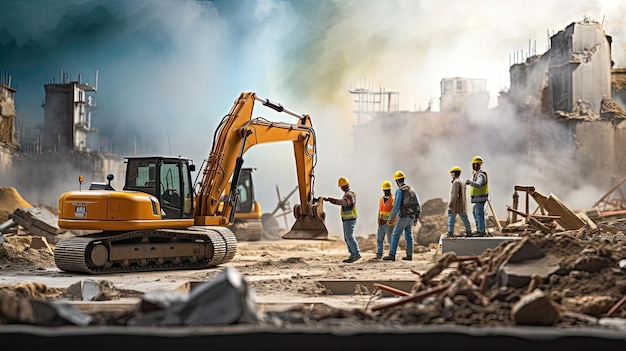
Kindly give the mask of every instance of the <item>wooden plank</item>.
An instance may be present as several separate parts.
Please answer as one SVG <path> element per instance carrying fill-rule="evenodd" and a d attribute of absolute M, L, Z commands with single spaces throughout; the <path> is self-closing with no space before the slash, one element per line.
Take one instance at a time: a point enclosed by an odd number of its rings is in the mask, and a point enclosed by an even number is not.
<path fill-rule="evenodd" d="M 350 280 L 342 279 L 329 280 L 316 280 L 334 295 L 350 295 L 355 294 L 356 286 L 360 285 L 368 289 L 371 294 L 376 288 L 373 283 L 380 284 L 403 291 L 410 291 L 417 280 L 360 280 L 348 279 Z"/>

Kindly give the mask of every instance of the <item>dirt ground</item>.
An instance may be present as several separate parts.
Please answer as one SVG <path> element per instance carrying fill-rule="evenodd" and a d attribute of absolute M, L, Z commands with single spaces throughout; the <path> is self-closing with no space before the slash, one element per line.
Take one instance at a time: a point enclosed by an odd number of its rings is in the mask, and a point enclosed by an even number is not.
<path fill-rule="evenodd" d="M 533 277 L 529 283 L 519 287 L 502 286 L 496 268 L 513 249 L 513 242 L 486 251 L 479 257 L 462 262 L 452 253 L 442 254 L 440 250 L 416 245 L 413 262 L 399 260 L 392 262 L 375 260 L 374 237 L 358 238 L 364 258 L 354 263 L 340 263 L 348 255 L 344 242 L 334 235 L 330 241 L 298 241 L 288 240 L 239 243 L 237 255 L 232 261 L 214 269 L 121 274 L 93 275 L 69 274 L 56 268 L 52 253 L 45 249 L 31 249 L 29 235 L 9 235 L 7 242 L 0 244 L 0 295 L 6 299 L 15 298 L 50 300 L 72 298 L 68 293 L 72 284 L 85 280 L 95 280 L 109 287 L 109 292 L 101 299 L 120 300 L 139 298 L 146 292 L 153 290 L 176 290 L 188 283 L 210 281 L 226 267 L 233 267 L 243 276 L 261 310 L 272 311 L 281 306 L 307 317 L 298 320 L 303 323 L 337 323 L 338 319 L 350 325 L 395 325 L 446 324 L 484 326 L 516 326 L 512 310 L 522 297 L 537 289 L 545 293 L 559 315 L 547 324 L 559 327 L 595 326 L 626 293 L 626 274 L 623 267 L 626 254 L 622 232 L 608 236 L 589 229 L 548 235 L 534 232 L 522 235 L 551 258 L 560 268 L 546 278 Z M 446 288 L 430 297 L 392 306 L 403 298 L 379 289 L 356 284 L 353 294 L 335 295 L 320 282 L 336 279 L 388 281 L 393 280 L 414 281 L 412 288 L 404 293 L 415 296 L 441 287 Z M 626 319 L 626 307 L 622 306 L 611 313 L 612 318 Z M 95 319 L 104 324 L 123 323 L 112 315 Z M 399 248 L 398 257 L 403 256 L 404 250 Z"/>

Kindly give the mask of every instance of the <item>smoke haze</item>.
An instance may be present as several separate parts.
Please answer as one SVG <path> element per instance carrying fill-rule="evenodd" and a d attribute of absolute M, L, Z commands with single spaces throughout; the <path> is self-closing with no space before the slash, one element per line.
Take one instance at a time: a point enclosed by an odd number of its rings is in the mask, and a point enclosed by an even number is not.
<path fill-rule="evenodd" d="M 413 160 L 436 175 L 426 176 L 414 167 L 390 158 L 382 163 L 385 167 L 369 176 L 353 174 L 353 162 L 379 164 L 384 155 L 372 155 L 371 159 L 353 160 L 352 126 L 355 122 L 353 99 L 348 90 L 364 85 L 399 93 L 400 110 L 421 110 L 439 99 L 441 78 L 462 77 L 486 79 L 491 99 L 490 106 L 494 106 L 499 91 L 509 86 L 509 68 L 514 51 L 541 54 L 547 50 L 549 36 L 586 17 L 602 22 L 607 33 L 613 36 L 612 52 L 616 67 L 624 67 L 626 34 L 623 16 L 626 5 L 616 0 L 546 2 L 537 0 L 491 1 L 332 0 L 147 1 L 98 0 L 24 1 L 11 0 L 0 3 L 0 70 L 9 71 L 16 86 L 17 127 L 29 128 L 43 122 L 43 86 L 64 71 L 75 81 L 80 73 L 83 81 L 93 85 L 98 70 L 97 110 L 93 115 L 93 126 L 99 129 L 102 143 L 118 153 L 130 154 L 135 144 L 143 145 L 144 153 L 182 155 L 192 158 L 198 165 L 209 155 L 214 129 L 242 91 L 254 91 L 260 96 L 280 103 L 294 112 L 311 115 L 318 139 L 315 195 L 341 197 L 336 181 L 342 175 L 359 181 L 353 186 L 359 195 L 359 203 L 377 203 L 381 181 L 390 177 L 397 168 L 413 173 L 423 184 L 412 181 L 423 201 L 439 196 L 447 200 L 449 189 L 448 169 L 455 164 L 462 166 L 464 179 L 470 175 L 469 159 L 476 153 L 486 158 L 485 168 L 502 184 L 494 201 L 499 217 L 504 214 L 514 184 L 525 183 L 537 185 L 539 191 L 556 192 L 545 180 L 545 171 L 521 166 L 510 153 L 514 151 L 515 132 L 497 138 L 505 145 L 489 143 L 447 140 L 415 153 Z M 276 184 L 285 196 L 297 184 L 291 146 L 288 142 L 253 147 L 245 157 L 245 166 L 256 167 L 255 180 L 263 212 L 271 212 L 276 204 Z M 585 186 L 573 194 L 556 194 L 571 207 L 588 207 L 604 191 Z M 372 209 L 364 205 L 357 231 L 361 235 L 375 232 Z M 332 235 L 341 233 L 337 206 L 326 205 L 327 223 Z M 506 117 L 493 121 L 476 114 L 471 123 L 496 130 L 498 124 L 511 127 Z M 274 115 L 259 105 L 253 115 L 295 122 L 286 115 Z M 6 176 L 0 178 L 0 185 L 11 186 Z M 510 175 L 521 174 L 519 181 Z"/>

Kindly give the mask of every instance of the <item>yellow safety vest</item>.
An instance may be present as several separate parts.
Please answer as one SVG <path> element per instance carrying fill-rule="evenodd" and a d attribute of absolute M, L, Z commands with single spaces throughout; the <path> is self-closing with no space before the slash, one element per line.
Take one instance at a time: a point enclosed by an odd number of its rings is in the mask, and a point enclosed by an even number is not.
<path fill-rule="evenodd" d="M 354 202 L 350 205 L 346 207 L 342 206 L 341 207 L 341 216 L 342 220 L 348 220 L 355 219 L 357 218 L 356 197 L 356 192 L 355 192 L 351 190 L 346 191 L 351 193 L 354 199 Z"/>

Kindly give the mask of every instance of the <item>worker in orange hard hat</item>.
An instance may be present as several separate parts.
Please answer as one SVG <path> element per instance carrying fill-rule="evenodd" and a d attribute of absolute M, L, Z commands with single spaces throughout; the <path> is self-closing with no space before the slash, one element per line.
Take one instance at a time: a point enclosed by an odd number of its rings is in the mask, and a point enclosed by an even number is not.
<path fill-rule="evenodd" d="M 452 183 L 450 199 L 448 206 L 447 231 L 446 235 L 450 237 L 454 235 L 454 227 L 457 214 L 465 227 L 465 236 L 472 236 L 471 227 L 466 211 L 467 211 L 466 192 L 466 185 L 460 176 L 462 171 L 459 166 L 453 166 L 449 172 L 452 178 Z"/>
<path fill-rule="evenodd" d="M 481 156 L 474 156 L 471 162 L 473 170 L 473 175 L 471 180 L 467 179 L 466 184 L 470 186 L 470 193 L 471 201 L 474 205 L 473 210 L 473 214 L 477 231 L 472 236 L 486 236 L 485 210 L 484 212 L 485 202 L 489 199 L 488 177 L 487 172 L 482 169 L 483 159 Z"/>
<path fill-rule="evenodd" d="M 391 232 L 395 224 L 396 218 L 392 219 L 391 223 L 387 223 L 389 219 L 391 210 L 392 210 L 394 203 L 394 197 L 391 192 L 392 186 L 391 181 L 386 180 L 380 185 L 383 193 L 379 200 L 378 221 L 378 228 L 376 237 L 377 247 L 377 254 L 375 258 L 379 260 L 383 258 L 384 248 L 384 240 L 386 236 L 389 245 L 391 242 Z"/>
<path fill-rule="evenodd" d="M 360 259 L 361 257 L 359 246 L 355 238 L 355 230 L 357 218 L 356 196 L 356 192 L 350 189 L 350 181 L 345 177 L 340 177 L 338 180 L 338 185 L 344 193 L 343 197 L 340 199 L 329 197 L 324 198 L 324 200 L 336 205 L 341 206 L 341 216 L 343 227 L 344 237 L 350 256 L 341 262 L 347 263 L 351 263 Z"/>

